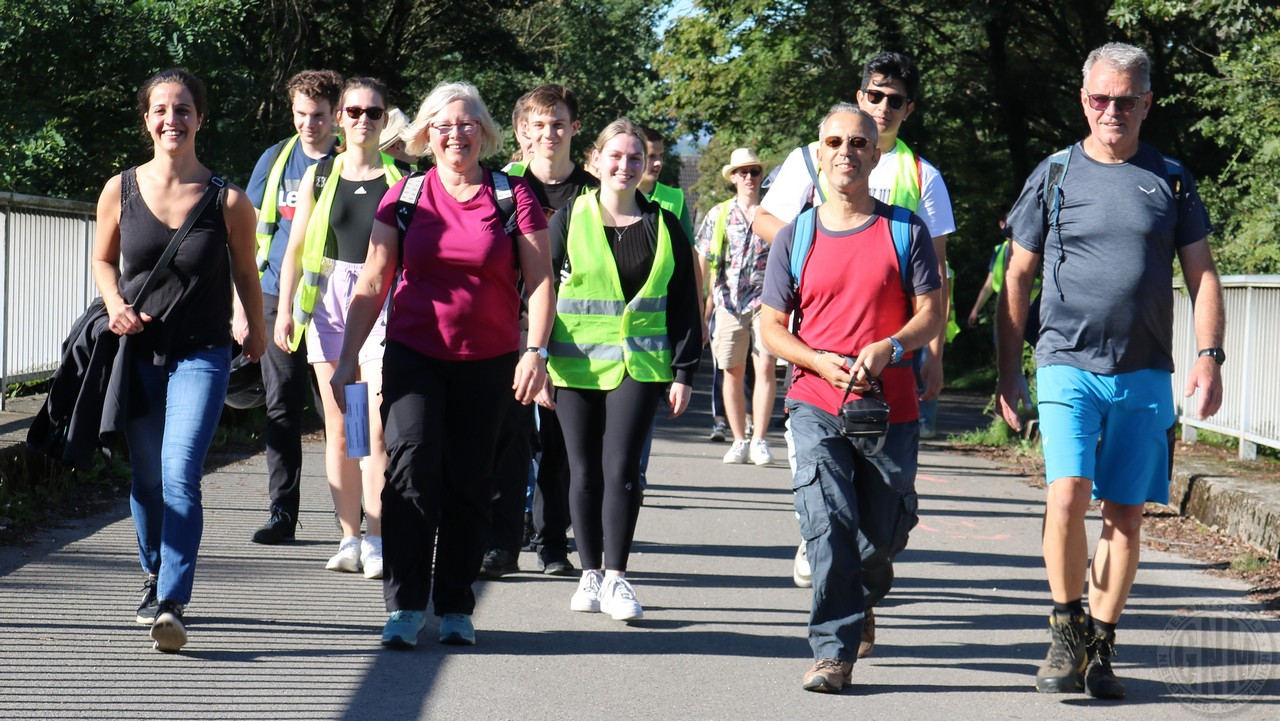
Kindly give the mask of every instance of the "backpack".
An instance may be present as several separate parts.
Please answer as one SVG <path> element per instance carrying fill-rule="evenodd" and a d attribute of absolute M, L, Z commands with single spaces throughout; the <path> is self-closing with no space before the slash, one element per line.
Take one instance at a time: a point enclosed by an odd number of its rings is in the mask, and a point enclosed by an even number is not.
<path fill-rule="evenodd" d="M 399 235 L 399 250 L 400 264 L 403 265 L 403 248 L 404 238 L 413 218 L 425 179 L 426 171 L 413 171 L 407 176 L 396 206 L 396 219 Z M 506 233 L 512 239 L 515 261 L 518 268 L 519 258 L 515 238 L 519 234 L 515 212 L 516 208 L 510 177 L 505 171 L 488 170 L 492 178 L 498 210 Z"/>
<path fill-rule="evenodd" d="M 812 247 L 816 232 L 816 208 L 810 207 L 797 216 L 793 228 L 791 252 L 789 260 L 789 266 L 793 289 L 798 291 L 802 272 Z M 907 295 L 911 295 L 909 287 L 909 256 L 912 231 L 911 217 L 912 213 L 909 209 L 899 206 L 889 206 L 891 210 L 890 221 L 890 228 L 899 265 L 902 286 Z"/>
<path fill-rule="evenodd" d="M 1060 299 L 1065 301 L 1065 296 L 1057 279 L 1058 268 L 1066 259 L 1065 247 L 1061 237 L 1060 213 L 1064 197 L 1063 186 L 1070 160 L 1072 145 L 1051 155 L 1042 188 L 1042 200 L 1047 209 L 1046 218 L 1050 232 L 1056 236 L 1058 241 L 1059 256 L 1054 266 L 1054 284 L 1058 288 Z M 1178 204 L 1186 197 L 1182 179 L 1183 167 L 1180 162 L 1167 156 L 1163 156 L 1165 170 L 1165 181 Z"/>

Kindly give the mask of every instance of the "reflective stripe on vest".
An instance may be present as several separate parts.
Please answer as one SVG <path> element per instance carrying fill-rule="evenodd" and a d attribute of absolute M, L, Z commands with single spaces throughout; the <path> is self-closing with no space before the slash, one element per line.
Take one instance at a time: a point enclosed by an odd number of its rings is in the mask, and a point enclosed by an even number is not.
<path fill-rule="evenodd" d="M 293 320 L 293 331 L 289 341 L 290 349 L 296 351 L 301 342 L 318 298 L 327 241 L 330 231 L 330 217 L 333 202 L 343 166 L 344 154 L 334 158 L 329 176 L 317 196 L 306 228 L 301 259 L 302 277 L 294 297 L 292 314 Z M 389 188 L 401 179 L 402 173 L 391 156 L 382 153 L 382 159 L 385 180 Z M 318 164 L 314 164 L 307 169 L 300 187 L 312 186 Z"/>
<path fill-rule="evenodd" d="M 673 214 L 676 218 L 680 218 L 685 204 L 685 196 L 683 190 L 657 182 L 649 199 Z"/>
<path fill-rule="evenodd" d="M 271 243 L 278 228 L 279 215 L 278 196 L 284 170 L 291 152 L 301 136 L 296 134 L 292 137 L 282 142 L 282 147 L 273 164 L 264 187 L 262 205 L 258 212 L 258 221 L 256 229 L 256 259 L 260 278 L 268 266 Z"/>
<path fill-rule="evenodd" d="M 626 375 L 640 382 L 669 382 L 674 380 L 670 365 L 672 358 L 666 318 L 667 288 L 675 268 L 669 232 L 659 213 L 655 256 L 647 281 L 631 301 L 625 301 L 614 257 L 606 238 L 596 190 L 575 199 L 570 215 L 566 250 L 571 274 L 559 286 L 557 312 L 548 346 L 548 372 L 555 386 L 608 390 L 618 387 Z"/>

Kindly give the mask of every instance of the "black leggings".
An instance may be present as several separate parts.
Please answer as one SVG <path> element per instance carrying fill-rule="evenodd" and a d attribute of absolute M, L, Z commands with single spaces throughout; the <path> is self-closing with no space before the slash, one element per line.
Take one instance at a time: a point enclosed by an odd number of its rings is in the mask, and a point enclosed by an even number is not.
<path fill-rule="evenodd" d="M 626 570 L 642 496 L 642 488 L 639 480 L 641 454 L 658 405 L 665 394 L 666 384 L 640 382 L 626 376 L 619 387 L 610 391 L 564 388 L 557 389 L 557 413 L 563 429 L 571 477 L 569 502 L 575 540 L 581 565 L 585 569 Z"/>

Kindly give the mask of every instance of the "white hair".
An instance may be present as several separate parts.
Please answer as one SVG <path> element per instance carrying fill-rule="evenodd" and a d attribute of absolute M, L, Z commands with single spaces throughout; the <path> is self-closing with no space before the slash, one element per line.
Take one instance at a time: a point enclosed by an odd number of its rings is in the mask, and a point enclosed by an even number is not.
<path fill-rule="evenodd" d="M 451 103 L 461 100 L 465 103 L 468 111 L 478 122 L 481 131 L 480 158 L 486 158 L 496 153 L 502 143 L 498 129 L 477 89 L 469 83 L 457 82 L 438 84 L 422 103 L 412 123 L 402 131 L 401 137 L 405 142 L 405 150 L 409 155 L 418 156 L 432 154 L 425 135 L 429 125 Z"/>
<path fill-rule="evenodd" d="M 1141 86 L 1143 92 L 1149 92 L 1151 88 L 1150 77 L 1150 59 L 1146 52 L 1140 48 L 1127 44 L 1114 42 L 1102 45 L 1090 52 L 1083 65 L 1083 77 L 1086 82 L 1093 66 L 1100 61 L 1114 70 L 1131 73 Z"/>

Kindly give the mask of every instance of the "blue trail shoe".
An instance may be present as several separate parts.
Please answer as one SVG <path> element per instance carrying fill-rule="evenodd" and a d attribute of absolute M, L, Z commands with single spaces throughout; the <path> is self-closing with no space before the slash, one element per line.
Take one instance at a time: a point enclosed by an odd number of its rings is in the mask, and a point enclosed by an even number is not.
<path fill-rule="evenodd" d="M 446 613 L 441 620 L 439 630 L 439 641 L 444 644 L 451 645 L 473 645 L 477 642 L 475 632 L 470 615 L 458 613 Z"/>
<path fill-rule="evenodd" d="M 416 646 L 418 635 L 425 626 L 426 622 L 426 610 L 418 611 L 397 610 L 391 613 L 384 627 L 381 642 L 386 647 L 396 649 L 411 649 Z"/>

